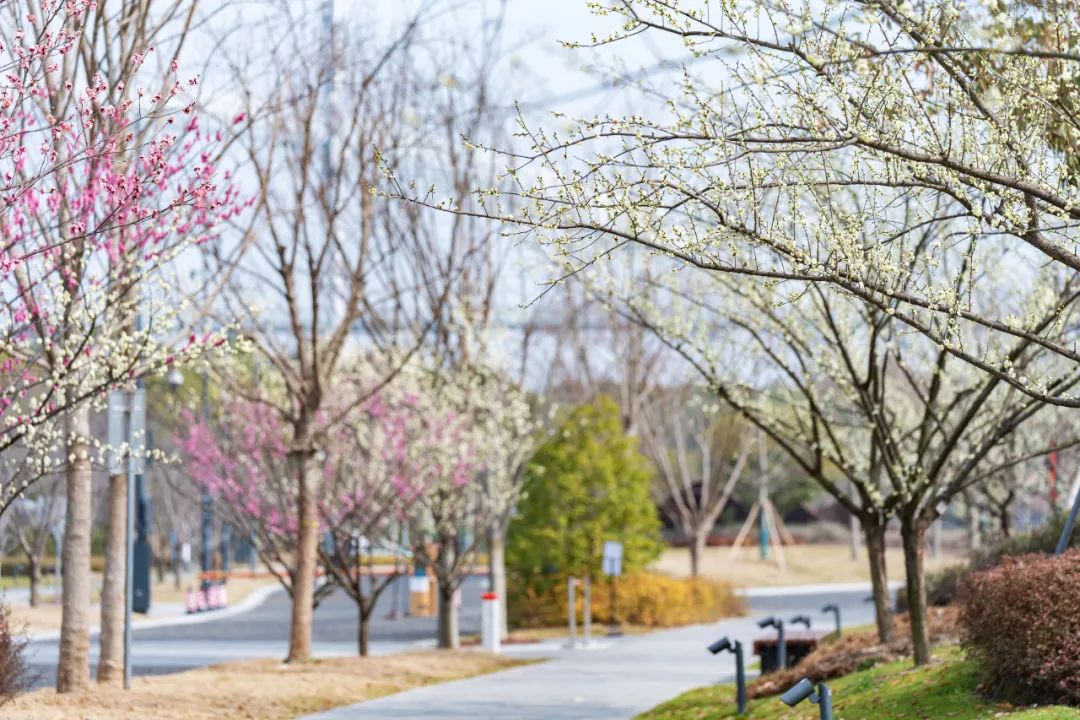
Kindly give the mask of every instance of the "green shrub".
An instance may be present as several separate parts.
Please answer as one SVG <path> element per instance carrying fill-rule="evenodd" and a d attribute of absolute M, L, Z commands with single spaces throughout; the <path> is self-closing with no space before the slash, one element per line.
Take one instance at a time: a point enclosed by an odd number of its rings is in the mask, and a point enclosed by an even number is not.
<path fill-rule="evenodd" d="M 730 584 L 698 578 L 679 579 L 647 572 L 638 572 L 618 578 L 616 615 L 618 622 L 643 627 L 669 627 L 713 621 L 745 612 L 744 603 L 734 592 Z M 561 580 L 551 592 L 538 593 L 530 590 L 511 595 L 508 611 L 511 624 L 516 627 L 545 627 L 567 624 L 567 586 Z M 603 580 L 592 587 L 593 621 L 608 624 L 611 620 L 611 607 L 608 582 Z M 575 608 L 580 620 L 583 616 L 583 598 L 579 589 Z"/>
<path fill-rule="evenodd" d="M 1015 702 L 1046 704 L 1057 703 L 1080 704 L 1080 550 L 1071 550 L 1059 557 L 1035 554 L 1004 558 L 997 567 L 972 573 L 963 581 L 958 597 L 960 607 L 961 639 L 970 656 L 977 660 L 984 675 L 983 687 L 989 694 Z"/>
<path fill-rule="evenodd" d="M 550 595 L 553 602 L 566 602 L 559 590 L 569 577 L 600 577 L 604 541 L 620 541 L 623 546 L 623 571 L 629 574 L 642 569 L 662 552 L 659 520 L 651 494 L 653 472 L 650 462 L 639 452 L 636 440 L 624 433 L 619 406 L 603 395 L 595 403 L 574 408 L 552 437 L 538 449 L 526 467 L 522 496 L 509 528 L 506 558 L 512 596 L 543 598 Z"/>

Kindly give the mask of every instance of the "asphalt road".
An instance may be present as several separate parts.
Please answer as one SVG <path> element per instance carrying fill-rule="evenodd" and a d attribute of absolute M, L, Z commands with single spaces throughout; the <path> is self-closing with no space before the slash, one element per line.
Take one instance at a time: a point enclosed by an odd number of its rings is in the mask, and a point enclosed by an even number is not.
<path fill-rule="evenodd" d="M 287 654 L 290 603 L 286 592 L 275 592 L 256 608 L 241 614 L 215 619 L 211 615 L 201 623 L 134 630 L 133 638 L 134 675 L 164 674 L 231 660 L 259 657 L 283 657 Z M 436 622 L 434 617 L 404 617 L 389 619 L 390 611 L 396 607 L 404 608 L 407 601 L 407 578 L 398 578 L 381 596 L 371 623 L 371 654 L 383 654 L 420 646 L 434 646 Z M 313 632 L 313 652 L 320 656 L 344 656 L 356 654 L 359 622 L 355 603 L 339 590 L 322 601 L 314 613 Z M 58 647 L 56 639 L 30 642 L 27 659 L 36 677 L 35 686 L 54 685 Z M 463 633 L 478 633 L 480 626 L 480 596 L 486 587 L 486 580 L 470 577 L 463 586 L 460 625 Z M 91 677 L 96 671 L 97 637 L 91 641 Z"/>
<path fill-rule="evenodd" d="M 259 657 L 285 657 L 288 644 L 289 600 L 285 592 L 276 592 L 256 608 L 240 614 L 193 624 L 135 630 L 133 642 L 134 670 L 136 675 L 164 674 L 231 660 Z M 747 592 L 748 611 L 753 615 L 777 614 L 786 620 L 796 614 L 810 615 L 815 628 L 832 629 L 832 618 L 821 613 L 821 607 L 831 603 L 840 606 L 845 626 L 873 623 L 873 606 L 863 601 L 869 592 L 864 588 L 820 586 L 788 589 L 766 588 Z M 400 579 L 396 596 L 393 587 L 388 588 L 381 598 L 371 625 L 371 653 L 381 654 L 434 645 L 436 619 L 415 617 L 387 618 L 396 603 L 402 608 L 407 589 L 407 579 Z M 320 656 L 348 656 L 356 653 L 358 625 L 356 605 L 340 590 L 324 600 L 314 613 L 313 651 Z M 36 686 L 54 685 L 58 643 L 53 639 L 31 642 L 28 651 L 28 660 L 37 677 Z M 486 587 L 486 580 L 472 577 L 463 586 L 461 613 L 462 633 L 478 633 L 480 625 L 480 595 Z M 96 672 L 97 638 L 92 641 L 91 672 Z"/>

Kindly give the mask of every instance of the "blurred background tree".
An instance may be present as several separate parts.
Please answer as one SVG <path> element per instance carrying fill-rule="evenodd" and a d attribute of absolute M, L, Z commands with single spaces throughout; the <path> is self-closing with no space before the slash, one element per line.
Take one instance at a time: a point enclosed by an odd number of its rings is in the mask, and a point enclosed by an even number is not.
<path fill-rule="evenodd" d="M 511 522 L 507 554 L 512 593 L 547 592 L 570 577 L 600 576 L 603 544 L 607 540 L 619 540 L 624 546 L 623 569 L 627 573 L 639 570 L 658 557 L 662 549 L 659 517 L 651 496 L 653 473 L 650 461 L 639 451 L 637 440 L 624 432 L 619 405 L 603 394 L 592 403 L 580 406 L 570 413 L 549 441 L 540 446 L 526 470 L 523 494 L 516 517 Z"/>

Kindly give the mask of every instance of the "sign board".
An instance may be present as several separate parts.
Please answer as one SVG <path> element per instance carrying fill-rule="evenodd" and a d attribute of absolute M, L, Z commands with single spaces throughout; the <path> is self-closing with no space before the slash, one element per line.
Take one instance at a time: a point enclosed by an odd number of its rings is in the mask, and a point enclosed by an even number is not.
<path fill-rule="evenodd" d="M 603 551 L 603 558 L 602 569 L 604 574 L 610 576 L 620 576 L 622 572 L 623 547 L 621 542 L 613 541 L 605 541 Z"/>
<path fill-rule="evenodd" d="M 107 425 L 108 451 L 107 466 L 109 474 L 114 475 L 128 473 L 135 475 L 145 473 L 146 439 L 145 434 L 146 397 L 144 388 L 140 387 L 133 391 L 115 390 L 108 393 L 107 400 Z"/>

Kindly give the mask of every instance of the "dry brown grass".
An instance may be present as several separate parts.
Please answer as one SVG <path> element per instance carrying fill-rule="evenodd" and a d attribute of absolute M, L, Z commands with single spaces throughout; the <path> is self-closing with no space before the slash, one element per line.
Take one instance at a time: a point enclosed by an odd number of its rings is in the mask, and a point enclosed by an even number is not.
<path fill-rule="evenodd" d="M 15 627 L 23 627 L 27 633 L 54 630 L 59 630 L 61 619 L 61 606 L 49 596 L 35 608 L 14 604 L 10 609 L 10 614 Z M 269 576 L 256 578 L 231 578 L 228 583 L 229 601 L 231 605 L 239 602 L 256 589 L 278 582 Z M 179 591 L 175 590 L 172 579 L 168 579 L 163 583 L 155 583 L 151 589 L 152 603 L 177 603 L 184 602 L 188 584 L 195 584 L 195 579 L 188 579 Z M 100 606 L 94 603 L 91 609 L 91 618 L 100 619 Z M 136 627 L 143 618 L 136 614 L 135 621 Z"/>
<path fill-rule="evenodd" d="M 320 660 L 290 666 L 270 659 L 233 662 L 166 676 L 136 678 L 130 691 L 114 688 L 95 688 L 82 694 L 60 695 L 49 689 L 30 692 L 2 710 L 4 720 L 221 720 L 284 720 L 420 686 L 496 671 L 519 665 L 522 661 L 475 651 L 429 651 L 371 658 L 344 658 Z"/>
<path fill-rule="evenodd" d="M 911 655 L 910 624 L 907 614 L 894 617 L 893 641 L 887 644 L 880 643 L 875 630 L 851 631 L 838 640 L 822 644 L 794 667 L 760 676 L 748 686 L 748 697 L 757 698 L 779 694 L 806 676 L 816 683 L 844 676 L 882 663 L 900 660 Z M 957 642 L 958 610 L 954 607 L 930 607 L 928 616 L 931 641 L 936 644 Z"/>
<path fill-rule="evenodd" d="M 727 581 L 737 587 L 747 587 L 852 582 L 869 582 L 869 568 L 863 552 L 857 561 L 851 560 L 849 546 L 841 544 L 807 544 L 784 547 L 787 570 L 782 572 L 773 560 L 763 562 L 759 559 L 756 547 L 744 547 L 734 559 L 730 557 L 730 548 L 725 546 L 707 548 L 702 562 L 701 573 L 706 578 Z M 651 569 L 677 577 L 689 576 L 689 551 L 684 548 L 667 548 Z M 944 553 L 936 559 L 926 557 L 926 570 L 931 571 L 957 564 L 964 559 L 960 556 Z M 886 562 L 895 577 L 902 578 L 903 558 L 900 548 L 889 548 Z"/>

